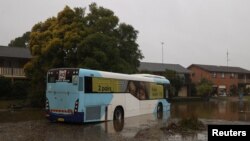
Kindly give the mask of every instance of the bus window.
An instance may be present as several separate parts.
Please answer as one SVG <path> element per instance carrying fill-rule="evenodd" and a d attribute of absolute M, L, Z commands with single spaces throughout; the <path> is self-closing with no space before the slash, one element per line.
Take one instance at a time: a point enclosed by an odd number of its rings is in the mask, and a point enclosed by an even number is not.
<path fill-rule="evenodd" d="M 79 80 L 78 90 L 81 91 L 83 91 L 83 77 L 80 77 Z"/>
<path fill-rule="evenodd" d="M 92 93 L 92 78 L 90 77 L 84 77 L 85 93 Z"/>
<path fill-rule="evenodd" d="M 53 76 L 49 77 L 48 78 L 48 83 L 55 83 L 56 81 L 55 77 Z"/>

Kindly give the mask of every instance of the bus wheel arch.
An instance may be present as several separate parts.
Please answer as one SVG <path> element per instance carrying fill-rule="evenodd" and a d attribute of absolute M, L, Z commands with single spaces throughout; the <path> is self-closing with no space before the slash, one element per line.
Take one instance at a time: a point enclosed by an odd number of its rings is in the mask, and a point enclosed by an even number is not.
<path fill-rule="evenodd" d="M 116 106 L 116 107 L 113 114 L 113 120 L 123 120 L 124 118 L 124 111 L 123 107 L 119 105 L 120 106 Z"/>

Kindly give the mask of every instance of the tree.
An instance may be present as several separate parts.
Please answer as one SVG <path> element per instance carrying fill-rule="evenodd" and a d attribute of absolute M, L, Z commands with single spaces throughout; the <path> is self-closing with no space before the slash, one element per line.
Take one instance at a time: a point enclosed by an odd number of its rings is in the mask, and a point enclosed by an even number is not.
<path fill-rule="evenodd" d="M 204 78 L 202 79 L 201 80 L 199 84 L 198 83 L 196 90 L 197 88 L 197 94 L 200 96 L 206 97 L 209 96 L 212 90 L 213 83 L 210 81 Z"/>
<path fill-rule="evenodd" d="M 232 95 L 236 96 L 238 93 L 238 89 L 236 85 L 235 84 L 231 84 L 233 85 L 230 85 L 229 89 L 231 97 Z"/>
<path fill-rule="evenodd" d="M 29 30 L 28 32 L 24 33 L 21 37 L 18 37 L 13 40 L 11 40 L 9 44 L 8 45 L 8 46 L 13 47 L 28 47 L 29 38 L 30 34 Z"/>
<path fill-rule="evenodd" d="M 168 70 L 166 70 L 164 74 L 165 77 L 169 80 L 171 85 L 170 87 L 171 93 L 173 96 L 177 96 L 179 91 L 184 84 L 184 81 L 176 71 Z"/>
<path fill-rule="evenodd" d="M 33 59 L 25 65 L 25 71 L 27 76 L 32 80 L 33 88 L 33 93 L 44 94 L 45 87 L 46 73 L 50 68 L 67 67 L 81 67 L 115 72 L 132 73 L 136 72 L 139 65 L 139 60 L 143 58 L 141 52 L 138 48 L 138 44 L 136 42 L 138 32 L 130 25 L 124 23 L 120 23 L 118 18 L 111 10 L 101 7 L 99 7 L 94 3 L 89 6 L 89 13 L 85 13 L 85 8 L 76 8 L 72 9 L 67 6 L 55 17 L 50 18 L 33 26 L 30 35 L 29 46 Z"/>

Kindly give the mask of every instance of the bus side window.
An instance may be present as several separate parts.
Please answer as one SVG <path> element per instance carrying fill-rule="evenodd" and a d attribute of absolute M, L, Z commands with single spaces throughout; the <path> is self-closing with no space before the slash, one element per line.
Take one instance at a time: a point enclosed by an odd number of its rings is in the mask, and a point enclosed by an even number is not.
<path fill-rule="evenodd" d="M 92 93 L 92 78 L 91 77 L 87 77 L 87 75 L 84 79 L 84 83 L 85 89 L 84 87 L 85 93 Z"/>
<path fill-rule="evenodd" d="M 164 96 L 165 98 L 169 98 L 169 85 L 164 85 Z"/>
<path fill-rule="evenodd" d="M 78 92 L 79 91 L 83 91 L 83 77 L 79 77 Z"/>

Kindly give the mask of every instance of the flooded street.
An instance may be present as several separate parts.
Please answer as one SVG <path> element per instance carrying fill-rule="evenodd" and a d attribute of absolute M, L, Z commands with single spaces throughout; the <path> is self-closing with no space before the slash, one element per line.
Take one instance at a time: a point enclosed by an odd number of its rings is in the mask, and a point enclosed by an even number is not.
<path fill-rule="evenodd" d="M 177 102 L 172 104 L 171 107 L 171 118 L 180 118 L 190 116 L 195 116 L 201 119 L 211 119 L 217 120 L 238 121 L 243 121 L 250 122 L 250 103 L 246 101 L 237 101 L 239 100 L 227 101 L 225 100 L 223 101 L 215 99 L 210 99 L 210 101 L 204 102 L 196 101 L 198 102 Z"/>
<path fill-rule="evenodd" d="M 151 114 L 128 118 L 125 119 L 123 124 L 118 124 L 112 121 L 106 122 L 82 124 L 52 123 L 46 120 L 44 112 L 39 110 L 31 109 L 16 111 L 5 111 L 0 112 L 0 140 L 3 141 L 67 141 L 71 140 L 80 141 L 117 141 L 150 140 L 162 141 L 164 140 L 173 141 L 186 140 L 184 141 L 192 140 L 203 141 L 207 140 L 207 129 L 190 134 L 168 134 L 161 129 L 170 123 L 176 120 L 192 116 L 198 117 L 205 125 L 210 124 L 250 124 L 250 104 L 246 102 L 232 101 L 225 101 L 211 100 L 208 102 L 176 102 L 171 104 L 171 110 L 163 115 L 163 119 L 157 119 L 155 114 Z"/>

